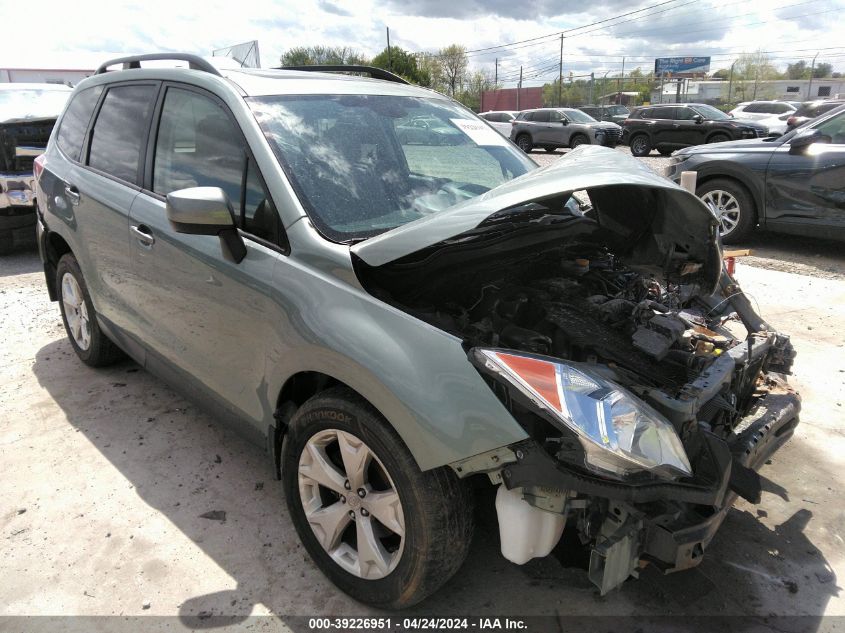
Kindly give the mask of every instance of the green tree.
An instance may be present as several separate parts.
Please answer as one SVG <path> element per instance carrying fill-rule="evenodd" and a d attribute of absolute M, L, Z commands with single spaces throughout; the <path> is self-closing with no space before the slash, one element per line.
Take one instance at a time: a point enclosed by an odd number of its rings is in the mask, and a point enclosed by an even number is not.
<path fill-rule="evenodd" d="M 809 78 L 809 68 L 804 60 L 801 60 L 787 65 L 786 76 L 788 79 L 797 80 Z"/>
<path fill-rule="evenodd" d="M 775 94 L 775 89 L 760 82 L 777 79 L 783 77 L 766 54 L 760 51 L 749 53 L 743 53 L 734 64 L 734 69 L 731 100 L 737 102 L 755 99 L 773 98 Z M 727 84 L 723 89 L 726 98 L 728 88 Z"/>
<path fill-rule="evenodd" d="M 388 70 L 403 77 L 409 81 L 416 84 L 428 87 L 431 85 L 431 76 L 428 70 L 420 67 L 417 57 L 412 53 L 396 46 L 391 46 L 389 58 L 387 48 L 373 58 L 371 64 L 376 67 Z"/>
<path fill-rule="evenodd" d="M 818 63 L 815 67 L 813 71 L 813 78 L 824 78 L 829 77 L 832 73 L 832 65 L 829 63 Z"/>
<path fill-rule="evenodd" d="M 468 60 L 465 47 L 458 44 L 454 44 L 440 50 L 438 53 L 439 62 L 442 70 L 442 76 L 448 94 L 454 97 L 460 89 L 465 79 L 468 66 Z"/>
<path fill-rule="evenodd" d="M 711 75 L 713 79 L 717 79 L 728 80 L 730 76 L 730 69 L 724 68 L 716 71 Z"/>
<path fill-rule="evenodd" d="M 370 62 L 366 57 L 350 47 L 333 47 L 318 45 L 304 47 L 294 47 L 283 53 L 280 58 L 281 66 L 288 66 L 319 65 L 326 64 L 361 64 L 365 65 Z"/>
<path fill-rule="evenodd" d="M 457 99 L 463 104 L 476 112 L 480 111 L 481 105 L 481 97 L 483 92 L 492 90 L 497 88 L 489 72 L 481 70 L 478 70 L 471 74 L 467 79 L 462 90 L 458 94 Z"/>

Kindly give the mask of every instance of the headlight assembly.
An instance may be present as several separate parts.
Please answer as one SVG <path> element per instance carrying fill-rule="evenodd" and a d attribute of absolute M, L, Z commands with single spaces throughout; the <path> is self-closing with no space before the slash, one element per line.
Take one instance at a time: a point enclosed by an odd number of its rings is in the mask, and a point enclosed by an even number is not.
<path fill-rule="evenodd" d="M 623 478 L 638 472 L 648 472 L 670 479 L 692 475 L 690 463 L 675 429 L 661 414 L 620 386 L 605 379 L 582 364 L 549 360 L 509 351 L 476 348 L 472 350 L 476 363 L 488 373 L 516 388 L 537 408 L 548 413 L 552 421 L 562 430 L 575 433 L 584 451 L 587 468 L 601 474 Z"/>

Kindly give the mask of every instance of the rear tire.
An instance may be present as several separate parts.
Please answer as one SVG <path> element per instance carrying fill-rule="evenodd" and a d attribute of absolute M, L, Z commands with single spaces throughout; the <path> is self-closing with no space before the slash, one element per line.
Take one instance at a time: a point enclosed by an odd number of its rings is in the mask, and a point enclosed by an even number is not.
<path fill-rule="evenodd" d="M 100 367 L 110 365 L 124 357 L 123 353 L 103 332 L 98 325 L 96 312 L 94 308 L 83 276 L 76 259 L 72 253 L 66 253 L 57 264 L 56 285 L 59 296 L 59 303 L 63 321 L 68 338 L 77 356 L 86 364 L 93 367 Z"/>
<path fill-rule="evenodd" d="M 383 608 L 396 609 L 413 605 L 434 592 L 459 569 L 467 554 L 473 531 L 473 499 L 467 486 L 448 466 L 422 472 L 397 433 L 368 402 L 346 387 L 336 387 L 312 397 L 294 414 L 283 444 L 282 481 L 290 515 L 303 544 L 318 567 L 335 585 L 358 601 Z M 390 495 L 389 513 L 385 514 L 384 497 Z M 363 537 L 365 545 L 363 551 L 358 545 Z"/>
<path fill-rule="evenodd" d="M 671 155 L 674 150 L 672 149 L 658 149 L 659 154 L 662 156 L 667 157 L 671 156 Z"/>
<path fill-rule="evenodd" d="M 650 140 L 646 134 L 637 134 L 630 139 L 629 144 L 632 156 L 643 157 L 649 155 L 652 149 Z"/>
<path fill-rule="evenodd" d="M 530 135 L 526 133 L 522 133 L 516 137 L 516 143 L 525 154 L 530 153 L 533 148 L 533 143 Z"/>
<path fill-rule="evenodd" d="M 712 210 L 719 220 L 723 244 L 734 244 L 745 240 L 754 228 L 757 222 L 756 208 L 753 198 L 746 188 L 735 180 L 724 178 L 718 178 L 706 182 L 697 188 L 696 195 Z"/>

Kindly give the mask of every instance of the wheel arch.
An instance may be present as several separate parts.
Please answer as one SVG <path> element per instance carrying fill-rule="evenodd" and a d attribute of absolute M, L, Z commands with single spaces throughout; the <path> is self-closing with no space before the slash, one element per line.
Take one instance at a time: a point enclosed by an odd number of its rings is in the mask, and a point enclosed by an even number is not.
<path fill-rule="evenodd" d="M 51 301 L 58 301 L 58 289 L 56 284 L 57 266 L 61 257 L 68 253 L 74 254 L 71 248 L 65 239 L 57 233 L 52 231 L 47 231 L 44 235 L 42 244 L 43 252 L 43 263 L 46 283 L 49 297 Z"/>

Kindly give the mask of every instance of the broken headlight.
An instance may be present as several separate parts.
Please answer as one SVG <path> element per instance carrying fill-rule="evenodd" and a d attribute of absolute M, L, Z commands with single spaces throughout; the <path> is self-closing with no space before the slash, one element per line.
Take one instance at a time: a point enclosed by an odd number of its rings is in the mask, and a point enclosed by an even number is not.
<path fill-rule="evenodd" d="M 640 472 L 648 472 L 670 479 L 692 475 L 690 463 L 675 429 L 661 414 L 620 386 L 607 380 L 583 365 L 553 361 L 516 353 L 485 349 L 474 349 L 476 359 L 485 370 L 515 387 L 538 408 L 549 413 L 555 424 L 564 431 L 574 432 L 584 450 L 587 468 L 602 474 L 623 477 Z"/>

